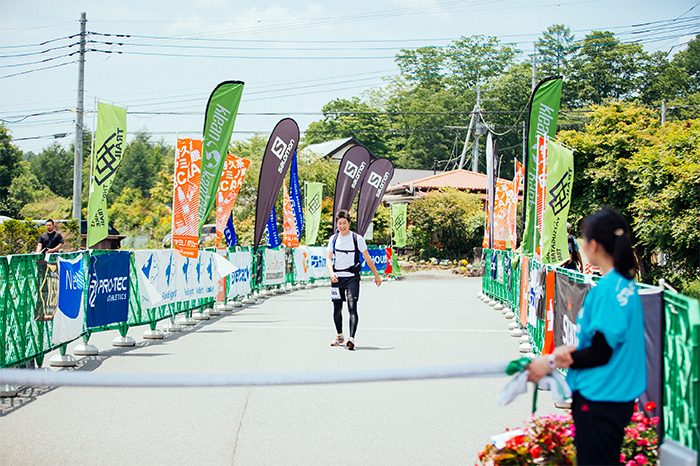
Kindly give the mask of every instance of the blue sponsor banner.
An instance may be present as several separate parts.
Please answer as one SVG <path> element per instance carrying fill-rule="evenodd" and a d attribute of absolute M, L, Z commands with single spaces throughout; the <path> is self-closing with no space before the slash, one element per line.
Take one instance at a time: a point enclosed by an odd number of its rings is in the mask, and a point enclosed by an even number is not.
<path fill-rule="evenodd" d="M 295 150 L 290 170 L 290 188 L 289 193 L 295 219 L 295 223 L 297 236 L 300 240 L 302 237 L 302 232 L 304 220 L 302 199 L 298 171 L 297 158 L 297 154 Z"/>
<path fill-rule="evenodd" d="M 274 205 L 273 206 L 266 226 L 267 246 L 268 248 L 275 249 L 281 245 L 281 241 L 277 226 L 276 215 L 276 211 Z"/>
<path fill-rule="evenodd" d="M 233 221 L 232 213 L 231 213 L 227 222 L 227 224 L 224 230 L 224 236 L 228 247 L 235 247 L 237 243 L 237 235 Z"/>
<path fill-rule="evenodd" d="M 89 270 L 89 286 L 87 316 L 87 327 L 95 327 L 118 322 L 125 322 L 128 318 L 129 296 L 129 280 L 130 254 L 127 250 L 91 256 Z"/>
<path fill-rule="evenodd" d="M 379 249 L 375 249 L 369 248 L 368 251 L 373 261 L 378 272 L 381 273 L 385 272 L 386 268 L 387 268 L 388 260 L 385 248 Z M 367 273 L 372 272 L 368 265 L 364 259 L 364 256 L 361 255 L 361 273 Z"/>

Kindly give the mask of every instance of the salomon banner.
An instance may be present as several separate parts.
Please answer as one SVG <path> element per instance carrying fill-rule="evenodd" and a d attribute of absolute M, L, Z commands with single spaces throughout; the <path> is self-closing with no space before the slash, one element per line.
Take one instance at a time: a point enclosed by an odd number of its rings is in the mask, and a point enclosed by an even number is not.
<path fill-rule="evenodd" d="M 273 130 L 266 147 L 263 157 L 260 171 L 256 204 L 256 211 L 253 248 L 256 251 L 260 243 L 271 211 L 293 158 L 292 156 L 298 145 L 300 132 L 297 124 L 292 118 L 286 118 L 279 121 Z"/>
<path fill-rule="evenodd" d="M 299 246 L 299 238 L 297 234 L 296 221 L 293 205 L 288 192 L 286 186 L 283 186 L 283 232 L 282 234 L 284 247 L 294 248 Z"/>
<path fill-rule="evenodd" d="M 270 213 L 266 227 L 266 244 L 268 248 L 277 248 L 281 245 L 281 241 L 277 225 L 276 216 L 276 210 L 274 204 Z"/>
<path fill-rule="evenodd" d="M 220 247 L 225 236 L 225 231 L 228 221 L 231 217 L 231 213 L 251 162 L 250 160 L 243 158 L 237 157 L 229 153 L 226 158 L 219 183 L 219 188 L 216 197 L 216 247 Z"/>
<path fill-rule="evenodd" d="M 219 84 L 211 94 L 206 108 L 203 132 L 201 175 L 200 180 L 200 196 L 198 208 L 198 231 L 200 232 L 215 204 L 216 195 L 231 137 L 243 89 L 244 83 L 240 81 L 227 81 Z"/>
<path fill-rule="evenodd" d="M 57 261 L 59 278 L 57 308 L 53 318 L 52 344 L 59 344 L 73 340 L 82 334 L 84 319 L 83 302 L 84 304 L 83 294 L 85 287 L 85 279 L 82 264 L 83 255 L 79 254 L 75 259 L 65 260 L 59 257 Z"/>
<path fill-rule="evenodd" d="M 525 200 L 524 212 L 525 218 L 525 226 L 522 245 L 522 251 L 526 253 L 534 253 L 537 242 L 535 235 L 536 205 L 537 141 L 539 137 L 554 138 L 556 132 L 562 87 L 562 77 L 549 77 L 540 82 L 533 91 L 529 105 L 528 134 L 528 149 L 526 155 L 525 167 L 526 171 L 524 196 Z"/>
<path fill-rule="evenodd" d="M 301 240 L 304 222 L 304 217 L 301 191 L 299 179 L 297 157 L 297 153 L 295 150 L 290 169 L 290 184 L 289 193 L 294 214 L 296 232 L 298 240 Z"/>
<path fill-rule="evenodd" d="M 387 252 L 385 248 L 378 249 L 372 248 L 368 248 L 369 255 L 373 262 L 376 268 L 378 273 L 382 274 L 386 270 L 388 262 Z M 371 270 L 364 258 L 364 254 L 360 256 L 361 264 L 361 273 L 371 273 Z"/>
<path fill-rule="evenodd" d="M 285 283 L 285 249 L 265 249 L 264 263 L 263 286 L 277 285 Z"/>
<path fill-rule="evenodd" d="M 327 266 L 327 248 L 317 246 L 315 247 L 308 247 L 310 255 L 309 262 L 311 278 L 317 279 L 322 278 L 326 278 L 330 276 Z"/>
<path fill-rule="evenodd" d="M 198 139 L 183 138 L 177 140 L 177 150 L 175 160 L 173 204 L 172 247 L 184 256 L 196 258 L 199 252 L 198 233 L 198 210 L 200 194 L 201 155 L 202 141 Z"/>
<path fill-rule="evenodd" d="M 578 346 L 577 331 L 577 316 L 582 307 L 586 296 L 590 290 L 590 285 L 576 282 L 564 274 L 557 274 L 555 284 L 554 338 L 556 346 L 566 345 L 571 346 Z"/>
<path fill-rule="evenodd" d="M 363 145 L 356 145 L 347 150 L 341 161 L 337 172 L 335 190 L 333 209 L 333 220 L 334 224 L 337 213 L 341 210 L 345 210 L 350 211 L 354 200 L 361 187 L 366 171 L 370 164 L 371 156 L 368 150 Z"/>
<path fill-rule="evenodd" d="M 305 241 L 307 245 L 312 245 L 316 242 L 319 231 L 322 207 L 322 203 L 323 183 L 311 182 L 305 182 L 305 191 L 306 195 L 305 200 L 305 214 L 306 220 Z"/>
<path fill-rule="evenodd" d="M 148 293 L 144 293 L 145 288 L 139 279 L 139 288 L 142 307 L 147 309 L 176 302 L 182 299 L 178 292 L 175 278 L 176 274 L 175 269 L 175 257 L 180 255 L 173 250 L 139 250 L 134 252 L 134 258 L 135 264 L 139 277 L 143 276 L 155 289 L 159 296 L 155 297 Z"/>
<path fill-rule="evenodd" d="M 249 251 L 228 252 L 228 260 L 233 264 L 235 269 L 233 273 L 229 275 L 228 284 L 228 295 L 229 299 L 233 299 L 239 296 L 246 296 L 251 293 L 252 256 Z"/>
<path fill-rule="evenodd" d="M 405 247 L 407 239 L 406 220 L 407 208 L 407 204 L 392 204 L 391 209 L 392 227 L 393 243 L 394 247 Z"/>
<path fill-rule="evenodd" d="M 130 251 L 116 251 L 104 254 L 90 256 L 88 303 L 86 319 L 87 327 L 96 327 L 118 322 L 124 322 L 128 321 L 129 293 Z"/>
<path fill-rule="evenodd" d="M 573 152 L 552 141 L 548 141 L 546 199 L 543 219 L 543 248 L 541 253 L 542 261 L 548 264 L 557 264 L 561 263 L 569 258 L 568 246 L 567 219 L 571 202 L 571 195 L 574 175 Z"/>
<path fill-rule="evenodd" d="M 89 193 L 87 220 L 87 244 L 88 248 L 100 242 L 108 236 L 108 224 L 107 197 L 117 169 L 121 161 L 126 143 L 126 109 L 103 103 L 98 101 L 97 128 L 95 134 L 93 154 L 91 158 L 92 164 Z"/>
<path fill-rule="evenodd" d="M 296 282 L 308 282 L 311 276 L 310 263 L 310 253 L 309 248 L 303 246 L 294 249 L 293 254 L 295 276 Z"/>
<path fill-rule="evenodd" d="M 373 161 L 370 165 L 361 185 L 358 204 L 358 210 L 356 226 L 356 232 L 363 237 L 372 220 L 388 186 L 393 176 L 394 171 L 393 164 L 387 159 L 381 158 Z"/>

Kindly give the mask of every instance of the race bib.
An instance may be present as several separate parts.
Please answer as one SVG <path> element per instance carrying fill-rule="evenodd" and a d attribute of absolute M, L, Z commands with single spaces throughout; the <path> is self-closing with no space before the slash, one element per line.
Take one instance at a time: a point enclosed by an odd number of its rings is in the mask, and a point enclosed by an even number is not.
<path fill-rule="evenodd" d="M 332 287 L 331 290 L 331 299 L 334 300 L 341 300 L 340 289 L 335 287 Z"/>

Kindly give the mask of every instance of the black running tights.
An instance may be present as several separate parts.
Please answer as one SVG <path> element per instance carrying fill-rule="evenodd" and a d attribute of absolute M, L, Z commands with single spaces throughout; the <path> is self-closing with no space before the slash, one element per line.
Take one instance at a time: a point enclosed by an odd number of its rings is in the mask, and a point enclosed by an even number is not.
<path fill-rule="evenodd" d="M 357 309 L 357 303 L 354 299 L 347 300 L 348 306 L 349 316 L 350 337 L 354 338 L 357 328 L 359 320 Z M 343 326 L 342 321 L 342 313 L 343 301 L 339 300 L 333 300 L 334 312 L 334 321 L 337 333 L 341 335 Z"/>

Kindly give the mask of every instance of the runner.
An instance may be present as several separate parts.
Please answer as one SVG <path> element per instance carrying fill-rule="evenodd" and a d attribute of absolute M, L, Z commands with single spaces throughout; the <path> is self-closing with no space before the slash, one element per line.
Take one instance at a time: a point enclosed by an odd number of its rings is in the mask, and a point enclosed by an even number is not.
<path fill-rule="evenodd" d="M 358 324 L 357 302 L 359 298 L 361 253 L 374 275 L 375 285 L 380 286 L 382 281 L 368 252 L 366 243 L 363 237 L 350 230 L 350 216 L 346 210 L 340 210 L 336 216 L 336 222 L 337 232 L 329 239 L 327 266 L 330 272 L 332 284 L 331 291 L 331 298 L 333 302 L 334 318 L 337 336 L 330 346 L 341 346 L 345 343 L 348 350 L 355 350 L 355 343 L 354 339 Z M 349 337 L 346 344 L 342 328 L 342 308 L 344 300 L 348 304 L 349 318 Z"/>

